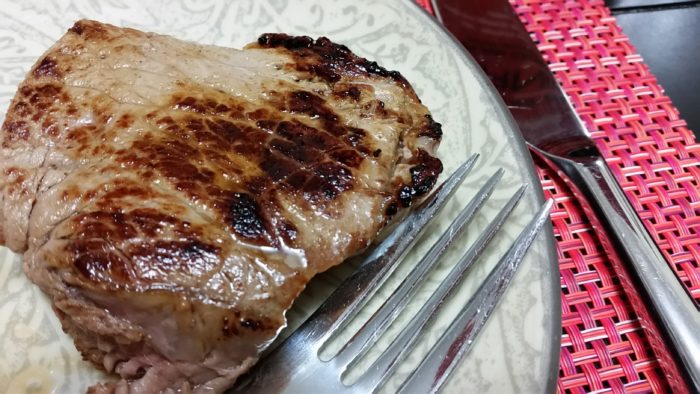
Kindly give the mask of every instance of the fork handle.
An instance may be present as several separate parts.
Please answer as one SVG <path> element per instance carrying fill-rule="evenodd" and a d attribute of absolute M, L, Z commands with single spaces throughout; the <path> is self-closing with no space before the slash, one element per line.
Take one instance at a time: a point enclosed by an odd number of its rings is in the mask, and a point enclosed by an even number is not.
<path fill-rule="evenodd" d="M 551 155 L 530 145 L 531 149 L 565 175 L 564 179 L 570 179 L 579 193 L 575 193 L 585 209 L 588 201 L 607 233 L 615 242 L 618 250 L 625 258 L 628 269 L 641 285 L 641 289 L 657 319 L 681 362 L 680 366 L 692 383 L 695 392 L 700 392 L 700 312 L 658 249 L 612 174 L 600 155 L 593 155 L 587 158 L 573 160 Z"/>

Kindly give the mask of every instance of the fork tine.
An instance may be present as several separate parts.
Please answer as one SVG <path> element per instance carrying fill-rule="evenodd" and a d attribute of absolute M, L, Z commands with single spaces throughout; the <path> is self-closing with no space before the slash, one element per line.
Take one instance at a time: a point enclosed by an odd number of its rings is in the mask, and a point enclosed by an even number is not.
<path fill-rule="evenodd" d="M 364 354 L 375 342 L 405 307 L 411 298 L 419 288 L 419 284 L 426 274 L 435 264 L 470 221 L 487 200 L 504 174 L 504 169 L 498 169 L 487 181 L 458 215 L 439 239 L 416 265 L 392 294 L 342 349 L 336 356 L 336 364 L 351 367 L 352 360 L 356 360 Z"/>
<path fill-rule="evenodd" d="M 313 319 L 315 315 L 326 315 L 329 311 L 323 308 L 329 304 L 342 305 L 342 311 L 337 316 L 332 325 L 326 328 L 325 340 L 329 338 L 353 318 L 391 274 L 401 260 L 413 246 L 420 237 L 429 223 L 434 219 L 462 183 L 478 158 L 479 154 L 474 154 L 464 163 L 429 197 L 422 209 L 412 211 L 397 227 L 394 231 L 375 247 L 371 253 L 363 259 L 358 270 L 341 284 L 309 319 Z"/>
<path fill-rule="evenodd" d="M 505 220 L 521 199 L 527 186 L 522 186 L 513 195 L 469 250 L 443 281 L 438 288 L 416 314 L 416 315 L 400 333 L 360 379 L 357 383 L 368 391 L 374 391 L 382 386 L 395 369 L 413 347 L 416 341 L 420 337 L 427 325 L 434 317 L 441 308 L 444 300 L 458 283 L 467 269 L 499 229 Z"/>
<path fill-rule="evenodd" d="M 552 200 L 548 200 L 508 250 L 478 289 L 476 293 L 419 365 L 404 382 L 398 391 L 402 393 L 436 393 L 446 381 L 460 361 L 469 351 L 475 339 L 499 301 L 535 238 L 548 219 L 552 204 Z"/>

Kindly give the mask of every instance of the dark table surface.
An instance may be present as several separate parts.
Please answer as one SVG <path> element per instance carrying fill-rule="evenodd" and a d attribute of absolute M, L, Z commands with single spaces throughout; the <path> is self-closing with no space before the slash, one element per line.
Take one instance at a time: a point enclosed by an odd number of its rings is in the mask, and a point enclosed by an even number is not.
<path fill-rule="evenodd" d="M 686 120 L 700 142 L 700 1 L 656 0 L 607 0 L 606 4 L 610 7 L 623 30 L 630 38 L 631 43 L 635 46 L 674 104 L 680 110 L 680 116 Z"/>

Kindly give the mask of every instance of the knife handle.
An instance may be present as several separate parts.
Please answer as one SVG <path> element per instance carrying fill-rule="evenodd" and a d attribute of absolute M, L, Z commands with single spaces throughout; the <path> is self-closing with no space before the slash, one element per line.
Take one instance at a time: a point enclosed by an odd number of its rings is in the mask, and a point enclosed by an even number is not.
<path fill-rule="evenodd" d="M 530 146 L 537 153 L 547 161 L 552 163 L 565 174 L 598 214 L 597 216 L 628 263 L 627 268 L 640 282 L 643 292 L 656 315 L 661 327 L 669 337 L 673 349 L 681 361 L 680 367 L 685 370 L 695 392 L 700 392 L 700 312 L 658 249 L 601 156 L 592 154 L 590 158 L 579 158 L 575 160 L 554 156 Z"/>

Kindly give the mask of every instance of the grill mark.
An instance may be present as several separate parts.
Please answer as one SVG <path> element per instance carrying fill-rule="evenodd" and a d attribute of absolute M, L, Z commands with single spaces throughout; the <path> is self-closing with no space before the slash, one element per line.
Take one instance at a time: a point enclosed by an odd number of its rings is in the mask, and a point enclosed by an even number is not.
<path fill-rule="evenodd" d="M 219 248 L 199 241 L 202 234 L 201 230 L 194 227 L 188 222 L 154 209 L 140 208 L 127 212 L 114 209 L 113 202 L 124 196 L 138 196 L 149 192 L 137 185 L 125 183 L 122 187 L 102 196 L 99 206 L 102 210 L 80 215 L 71 219 L 74 237 L 67 246 L 67 252 L 71 253 L 74 266 L 83 277 L 96 282 L 107 282 L 119 285 L 132 284 L 134 280 L 142 281 L 162 277 L 162 273 L 178 272 L 188 275 L 201 276 L 217 267 L 221 260 Z M 175 240 L 154 240 L 164 232 L 171 233 Z M 116 245 L 128 245 L 120 250 Z M 141 242 L 136 243 L 128 242 L 136 239 Z"/>
<path fill-rule="evenodd" d="M 442 171 L 443 167 L 439 159 L 433 157 L 425 151 L 419 148 L 418 153 L 418 164 L 411 168 L 410 171 L 412 182 L 412 187 L 414 191 L 414 195 L 418 197 L 422 196 L 429 192 L 435 184 L 439 175 Z"/>
<path fill-rule="evenodd" d="M 187 95 L 177 94 L 173 94 L 170 100 L 170 108 L 173 110 L 186 112 L 201 115 L 215 116 L 233 120 L 249 120 L 271 115 L 263 109 L 255 109 L 251 111 L 246 111 L 244 102 L 237 102 L 230 97 L 226 97 L 225 103 L 210 97 L 199 98 Z M 218 92 L 214 95 L 221 95 Z M 198 86 L 193 89 L 198 89 Z"/>
<path fill-rule="evenodd" d="M 191 223 L 181 220 L 173 216 L 165 214 L 158 210 L 146 208 L 141 208 L 130 211 L 130 218 L 133 222 L 143 234 L 149 237 L 154 237 L 165 228 L 170 228 L 177 234 L 182 237 L 187 236 L 191 236 L 196 234 L 191 228 Z"/>
<path fill-rule="evenodd" d="M 168 131 L 178 140 L 188 141 L 192 138 L 201 145 L 195 149 L 207 151 L 207 161 L 219 163 L 225 172 L 231 163 L 224 155 L 219 154 L 214 161 L 211 154 L 221 151 L 225 146 L 248 161 L 257 165 L 270 178 L 263 187 L 258 183 L 257 188 L 263 190 L 275 188 L 274 182 L 281 182 L 296 173 L 292 182 L 284 184 L 286 190 L 299 185 L 299 179 L 304 179 L 304 195 L 314 201 L 328 200 L 337 196 L 340 190 L 349 190 L 353 173 L 339 170 L 336 179 L 327 171 L 322 174 L 327 180 L 314 173 L 310 165 L 328 160 L 335 160 L 347 168 L 358 168 L 370 150 L 362 145 L 366 132 L 362 129 L 344 126 L 340 118 L 326 105 L 325 100 L 314 94 L 302 91 L 280 93 L 272 91 L 268 96 L 278 101 L 276 109 L 297 113 L 302 113 L 321 121 L 324 129 L 317 129 L 295 121 L 283 120 L 280 113 L 261 108 L 246 112 L 244 104 L 227 103 L 223 104 L 211 98 L 177 94 L 172 95 L 170 107 L 193 115 L 175 120 L 172 116 L 156 117 L 156 113 L 151 113 L 149 118 L 156 119 L 156 124 Z M 174 181 L 177 189 L 186 192 L 192 197 L 205 197 L 197 190 L 199 181 L 183 180 L 177 182 L 172 171 L 159 171 Z M 250 122 L 240 125 L 225 118 L 230 115 L 227 111 L 234 107 L 244 114 L 244 119 L 255 120 L 255 127 L 249 127 Z M 197 177 L 195 167 L 182 164 L 168 163 L 184 171 L 177 171 Z M 184 151 L 181 155 L 186 163 L 192 160 Z M 207 118 L 202 121 L 199 116 L 216 115 L 216 118 Z M 341 138 L 328 133 L 327 130 L 339 134 Z M 300 177 L 300 172 L 307 172 L 306 176 Z M 252 187 L 249 179 L 244 185 Z M 352 93 L 360 89 L 348 89 Z"/>
<path fill-rule="evenodd" d="M 51 137 L 58 137 L 59 133 L 59 127 L 55 119 L 51 116 L 47 116 L 44 120 L 42 124 L 42 131 L 44 135 L 47 135 Z"/>
<path fill-rule="evenodd" d="M 132 114 L 126 113 L 120 117 L 116 123 L 117 126 L 124 129 L 128 128 L 133 124 L 135 120 Z"/>
<path fill-rule="evenodd" d="M 312 93 L 304 91 L 296 91 L 288 93 L 286 109 L 292 113 L 306 114 L 310 117 L 319 119 L 324 130 L 336 137 L 338 137 L 347 144 L 355 148 L 364 156 L 369 155 L 369 148 L 363 144 L 367 132 L 359 128 L 345 125 L 342 119 L 331 109 L 326 105 L 326 101 L 322 98 Z"/>
<path fill-rule="evenodd" d="M 97 206 L 101 210 L 84 214 L 72 219 L 76 228 L 75 233 L 78 238 L 101 238 L 116 241 L 122 241 L 144 235 L 149 237 L 163 231 L 167 230 L 179 238 L 195 237 L 200 234 L 199 230 L 192 228 L 189 222 L 184 221 L 176 217 L 151 208 L 138 208 L 128 212 L 123 212 L 114 206 L 114 202 L 125 197 L 152 198 L 156 195 L 152 191 L 134 184 L 125 184 L 101 196 Z"/>
<path fill-rule="evenodd" d="M 278 153 L 275 153 L 268 149 L 265 155 L 268 160 L 263 160 L 260 164 L 262 170 L 269 176 L 271 181 L 278 182 L 283 180 L 293 173 L 301 168 L 301 165 L 292 160 L 285 157 Z"/>
<path fill-rule="evenodd" d="M 228 205 L 228 212 L 226 220 L 236 234 L 249 241 L 259 244 L 269 244 L 270 237 L 270 233 L 268 229 L 268 224 L 261 214 L 259 205 L 253 197 L 246 193 L 233 193 L 230 198 Z"/>
<path fill-rule="evenodd" d="M 100 39 L 100 40 L 109 38 L 109 33 L 106 28 L 99 23 L 92 21 L 84 20 L 80 20 L 75 23 L 72 27 L 68 29 L 69 32 L 74 33 L 83 37 L 86 41 L 92 39 Z"/>
<path fill-rule="evenodd" d="M 75 127 L 69 130 L 66 135 L 66 141 L 71 142 L 75 142 L 80 147 L 86 147 L 90 144 L 91 136 L 96 130 L 95 126 L 87 125 L 88 126 Z"/>
<path fill-rule="evenodd" d="M 258 38 L 258 45 L 263 48 L 284 48 L 290 51 L 296 59 L 293 65 L 297 70 L 310 73 L 328 82 L 338 82 L 342 75 L 383 77 L 390 78 L 410 94 L 417 99 L 409 84 L 403 76 L 397 71 L 390 71 L 378 65 L 378 63 L 355 55 L 346 46 L 334 43 L 326 37 L 321 37 L 315 40 L 307 36 L 292 36 L 276 33 L 265 33 Z"/>
<path fill-rule="evenodd" d="M 296 113 L 305 114 L 313 118 L 319 118 L 325 130 L 336 136 L 342 136 L 348 133 L 349 128 L 344 126 L 340 117 L 332 110 L 327 106 L 324 99 L 312 93 L 304 91 L 296 91 L 290 93 L 288 97 L 288 110 L 292 113 Z"/>
<path fill-rule="evenodd" d="M 21 194 L 25 194 L 30 186 L 25 183 L 30 177 L 30 174 L 26 170 L 14 167 L 10 167 L 3 172 L 5 176 L 3 179 L 5 186 L 5 192 L 8 196 L 12 195 Z"/>
<path fill-rule="evenodd" d="M 141 185 L 119 182 L 116 180 L 112 182 L 117 186 L 103 194 L 100 202 L 97 205 L 104 209 L 109 209 L 111 202 L 123 199 L 129 197 L 137 198 L 144 201 L 150 200 L 156 197 L 157 195 L 154 191 Z M 143 218 L 135 217 L 139 222 L 143 222 Z M 165 216 L 161 216 L 160 219 L 165 220 Z M 132 216 L 136 215 L 134 212 Z"/>
<path fill-rule="evenodd" d="M 268 132 L 273 132 L 274 129 L 277 123 L 277 122 L 270 120 L 259 120 L 256 122 L 256 126 L 262 130 Z"/>
<path fill-rule="evenodd" d="M 231 144 L 241 140 L 246 137 L 242 130 L 233 123 L 222 119 L 218 119 L 214 120 L 210 119 L 205 119 L 206 128 L 210 131 L 209 135 L 218 138 L 216 142 L 231 143 Z M 200 139 L 200 142 L 204 142 L 204 139 Z M 246 138 L 252 139 L 250 135 Z"/>
<path fill-rule="evenodd" d="M 331 200 L 338 196 L 341 193 L 352 188 L 354 179 L 351 171 L 341 164 L 330 162 L 325 162 L 313 168 L 313 172 L 316 176 L 304 185 L 304 191 L 311 194 L 312 199 L 319 195 L 323 195 L 326 199 Z"/>
<path fill-rule="evenodd" d="M 68 97 L 64 95 L 63 89 L 60 85 L 46 84 L 43 85 L 39 85 L 34 87 L 35 96 L 32 96 L 31 100 L 39 100 L 43 98 L 49 98 L 53 100 L 57 97 L 61 96 L 65 101 Z"/>
<path fill-rule="evenodd" d="M 30 124 L 36 125 L 36 131 L 41 135 L 55 140 L 60 134 L 62 126 L 56 121 L 56 114 L 62 104 L 67 104 L 70 98 L 61 86 L 49 83 L 34 85 L 24 85 L 19 90 L 18 98 L 21 97 L 8 113 L 8 117 L 2 127 L 2 131 L 5 135 L 2 146 L 8 149 L 14 142 L 27 141 L 31 138 L 32 131 Z M 50 62 L 43 62 L 34 70 L 41 70 L 39 72 L 47 72 Z"/>
<path fill-rule="evenodd" d="M 26 121 L 11 121 L 5 123 L 3 129 L 5 133 L 5 139 L 3 142 L 3 147 L 9 147 L 11 143 L 19 141 L 27 141 L 29 138 L 31 133 L 30 132 L 29 127 Z"/>
<path fill-rule="evenodd" d="M 41 61 L 38 66 L 34 69 L 33 74 L 36 78 L 47 77 L 57 79 L 61 78 L 62 74 L 59 69 L 55 59 L 54 59 L 46 55 Z"/>
<path fill-rule="evenodd" d="M 422 137 L 428 137 L 439 141 L 442 136 L 442 125 L 434 120 L 430 114 L 425 115 L 426 122 L 417 136 Z"/>
<path fill-rule="evenodd" d="M 277 134 L 297 144 L 324 151 L 336 148 L 342 145 L 342 141 L 336 137 L 317 129 L 302 124 L 296 121 L 292 122 L 284 121 L 278 124 L 275 130 Z"/>
<path fill-rule="evenodd" d="M 271 149 L 284 155 L 300 163 L 312 163 L 321 161 L 323 158 L 323 154 L 319 151 L 311 148 L 307 148 L 303 146 L 290 141 L 277 138 L 270 140 L 270 145 Z"/>
<path fill-rule="evenodd" d="M 128 248 L 127 253 L 131 256 L 135 270 L 139 271 L 139 278 L 146 281 L 156 279 L 173 272 L 180 273 L 187 277 L 202 277 L 218 268 L 222 260 L 220 256 L 221 250 L 217 247 L 193 239 L 181 241 L 163 241 L 159 240 L 154 242 L 137 244 Z"/>
<path fill-rule="evenodd" d="M 69 243 L 67 252 L 73 256 L 72 260 L 75 267 L 80 274 L 85 278 L 91 281 L 95 282 L 116 284 L 121 283 L 130 283 L 132 279 L 136 278 L 136 274 L 112 245 L 101 239 L 88 239 L 86 240 L 74 240 Z"/>
<path fill-rule="evenodd" d="M 338 161 L 348 167 L 353 168 L 358 168 L 364 159 L 360 154 L 353 150 L 347 149 L 336 149 L 329 152 L 330 157 Z"/>
<path fill-rule="evenodd" d="M 8 112 L 13 113 L 20 117 L 26 117 L 32 113 L 31 108 L 26 102 L 20 101 L 15 104 L 13 109 Z"/>
<path fill-rule="evenodd" d="M 305 114 L 311 117 L 319 117 L 325 129 L 335 135 L 344 135 L 344 130 L 340 125 L 339 116 L 327 107 L 324 100 L 320 97 L 312 93 L 304 91 L 295 91 L 288 94 L 288 110 L 293 113 L 298 113 Z"/>
<path fill-rule="evenodd" d="M 361 96 L 361 92 L 359 88 L 355 86 L 351 86 L 347 88 L 343 87 L 340 89 L 334 89 L 333 94 L 336 97 L 342 99 L 349 99 L 353 101 L 358 102 Z"/>
<path fill-rule="evenodd" d="M 421 197 L 431 190 L 443 169 L 442 162 L 438 159 L 432 156 L 424 150 L 418 149 L 417 154 L 411 159 L 411 163 L 415 165 L 409 169 L 411 176 L 411 183 L 407 185 L 403 184 L 399 188 L 395 198 L 399 205 L 403 208 L 409 207 L 415 200 Z"/>
<path fill-rule="evenodd" d="M 206 113 L 206 108 L 198 102 L 194 97 L 188 96 L 181 100 L 177 100 L 172 109 L 189 111 L 197 113 L 202 114 Z"/>

